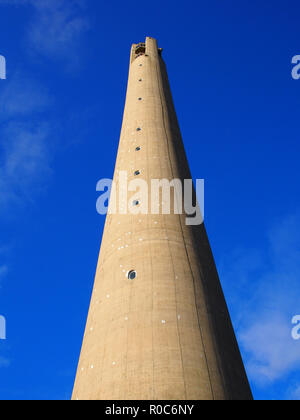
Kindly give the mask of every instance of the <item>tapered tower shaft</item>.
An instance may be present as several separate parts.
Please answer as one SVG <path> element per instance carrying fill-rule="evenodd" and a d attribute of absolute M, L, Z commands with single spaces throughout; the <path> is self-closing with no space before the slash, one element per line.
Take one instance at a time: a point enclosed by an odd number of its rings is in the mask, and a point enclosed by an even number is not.
<path fill-rule="evenodd" d="M 204 226 L 186 226 L 185 215 L 169 214 L 119 214 L 107 215 L 95 281 L 73 394 L 73 399 L 240 399 L 252 399 L 251 393 Z M 118 189 L 120 182 L 120 172 L 127 171 L 129 180 L 141 177 L 151 185 L 151 179 L 183 180 L 191 178 L 171 95 L 165 66 L 156 42 L 153 38 L 146 38 L 145 44 L 133 45 L 131 51 L 129 77 L 125 109 L 114 178 Z"/>

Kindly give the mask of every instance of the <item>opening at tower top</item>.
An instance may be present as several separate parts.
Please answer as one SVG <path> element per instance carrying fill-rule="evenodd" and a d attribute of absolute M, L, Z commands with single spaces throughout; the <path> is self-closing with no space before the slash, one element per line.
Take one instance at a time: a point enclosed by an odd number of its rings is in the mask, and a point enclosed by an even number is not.
<path fill-rule="evenodd" d="M 141 56 L 148 56 L 149 53 L 147 52 L 146 54 L 147 44 L 148 42 L 152 40 L 156 41 L 153 39 L 155 38 L 147 37 L 146 40 L 146 42 L 141 42 L 137 44 L 134 44 L 134 48 L 133 55 L 132 59 L 134 60 Z M 160 57 L 162 54 L 162 48 L 157 48 L 158 54 Z M 140 65 L 142 65 L 141 63 Z"/>
<path fill-rule="evenodd" d="M 136 45 L 135 50 L 135 58 L 139 57 L 140 55 L 144 55 L 146 51 L 146 44 L 144 43 L 140 43 Z"/>

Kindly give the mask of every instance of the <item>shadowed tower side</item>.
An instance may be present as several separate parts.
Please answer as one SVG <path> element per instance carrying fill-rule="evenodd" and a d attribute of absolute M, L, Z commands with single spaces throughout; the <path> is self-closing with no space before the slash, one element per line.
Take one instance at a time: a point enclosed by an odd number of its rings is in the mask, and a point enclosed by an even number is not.
<path fill-rule="evenodd" d="M 73 399 L 108 399 L 113 400 L 184 399 L 253 399 L 214 262 L 204 225 L 186 226 L 185 215 L 167 214 L 119 214 L 107 215 L 85 333 L 73 393 Z M 140 177 L 151 185 L 151 179 L 191 179 L 190 173 L 172 99 L 166 69 L 156 41 L 147 36 L 145 44 L 134 44 L 131 50 L 129 76 L 125 108 L 115 171 L 114 180 L 118 189 L 121 171 L 128 171 L 128 181 Z"/>

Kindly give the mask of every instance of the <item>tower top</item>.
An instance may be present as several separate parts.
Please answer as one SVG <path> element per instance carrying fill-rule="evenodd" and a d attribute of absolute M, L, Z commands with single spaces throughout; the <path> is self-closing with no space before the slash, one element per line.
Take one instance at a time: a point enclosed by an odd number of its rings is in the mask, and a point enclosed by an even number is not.
<path fill-rule="evenodd" d="M 156 53 L 160 56 L 162 55 L 162 48 L 158 48 L 156 39 L 151 37 L 146 37 L 145 42 L 141 42 L 136 44 L 133 44 L 131 50 L 131 63 L 137 58 L 143 55 L 148 56 L 150 56 Z"/>

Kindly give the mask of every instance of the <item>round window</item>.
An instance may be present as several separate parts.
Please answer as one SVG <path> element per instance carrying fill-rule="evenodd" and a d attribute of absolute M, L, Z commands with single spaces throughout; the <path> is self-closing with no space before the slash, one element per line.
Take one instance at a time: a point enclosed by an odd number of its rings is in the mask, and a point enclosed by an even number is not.
<path fill-rule="evenodd" d="M 137 276 L 137 274 L 135 270 L 132 270 L 128 272 L 128 276 L 127 274 L 129 280 L 134 280 Z"/>
<path fill-rule="evenodd" d="M 137 148 L 134 150 L 139 151 L 141 150 L 141 147 L 135 147 Z"/>
<path fill-rule="evenodd" d="M 134 200 L 133 202 L 133 206 L 137 206 L 141 203 L 137 200 Z"/>
<path fill-rule="evenodd" d="M 138 170 L 134 172 L 135 177 L 136 176 L 140 175 L 140 171 Z"/>

